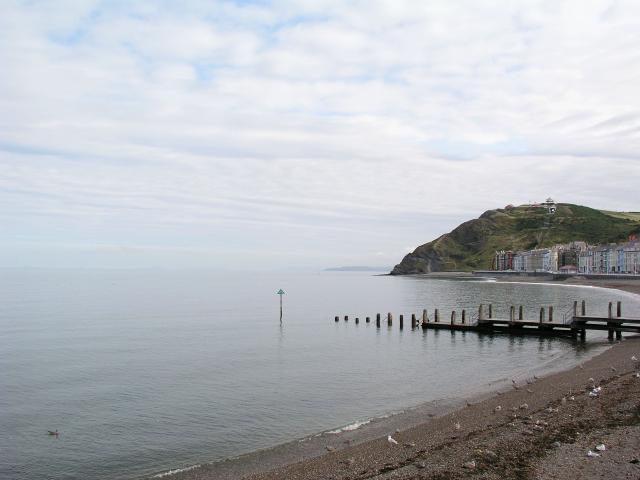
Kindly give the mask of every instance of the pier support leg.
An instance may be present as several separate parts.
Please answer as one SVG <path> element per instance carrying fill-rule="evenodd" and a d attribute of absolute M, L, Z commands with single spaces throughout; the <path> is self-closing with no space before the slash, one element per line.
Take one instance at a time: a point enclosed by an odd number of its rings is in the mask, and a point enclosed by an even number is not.
<path fill-rule="evenodd" d="M 428 321 L 427 310 L 425 309 L 423 309 L 422 316 L 422 327 L 425 329 Z"/>
<path fill-rule="evenodd" d="M 582 300 L 581 305 L 581 316 L 586 316 L 586 304 L 585 300 Z"/>
<path fill-rule="evenodd" d="M 403 317 L 402 313 L 399 317 L 399 327 L 402 331 L 403 327 Z"/>
<path fill-rule="evenodd" d="M 464 325 L 466 322 L 466 311 L 464 308 L 461 313 L 461 323 Z"/>
<path fill-rule="evenodd" d="M 434 320 L 437 324 L 438 323 L 440 319 L 439 314 L 439 310 L 437 309 L 435 309 L 434 316 Z"/>
<path fill-rule="evenodd" d="M 493 313 L 492 304 L 489 304 L 488 307 L 488 317 L 489 319 L 493 318 Z"/>
<path fill-rule="evenodd" d="M 519 311 L 518 318 L 519 320 L 523 320 L 524 318 L 523 314 L 524 312 L 522 304 L 520 307 L 519 305 Z"/>
<path fill-rule="evenodd" d="M 510 309 L 509 323 L 510 327 L 515 325 L 515 306 L 511 306 Z"/>
<path fill-rule="evenodd" d="M 587 340 L 586 339 L 586 329 L 582 328 L 580 331 L 580 339 L 583 341 Z"/>
<path fill-rule="evenodd" d="M 614 323 L 610 322 L 607 324 L 608 328 L 608 337 L 609 341 L 614 339 L 614 331 L 613 324 Z M 608 318 L 611 319 L 613 318 L 613 306 L 612 302 L 609 302 L 608 307 Z"/>
<path fill-rule="evenodd" d="M 456 310 L 452 311 L 451 316 L 451 325 L 453 326 L 455 324 L 456 316 L 456 311 L 454 311 Z"/>
<path fill-rule="evenodd" d="M 541 306 L 539 316 L 539 321 L 540 325 L 542 325 L 545 319 L 545 308 Z"/>
<path fill-rule="evenodd" d="M 414 329 L 416 328 L 417 324 L 416 315 L 414 314 L 412 314 L 411 321 L 411 328 Z"/>
<path fill-rule="evenodd" d="M 553 316 L 554 308 L 553 306 L 549 306 L 548 309 L 548 321 L 549 323 L 553 322 Z"/>
<path fill-rule="evenodd" d="M 483 320 L 484 319 L 483 310 L 483 306 L 484 305 L 480 304 L 478 310 L 478 320 L 479 322 Z"/>
<path fill-rule="evenodd" d="M 622 306 L 621 301 L 617 301 L 616 315 L 619 319 L 622 315 Z M 616 330 L 616 340 L 621 340 L 622 338 L 622 331 L 618 330 Z"/>
<path fill-rule="evenodd" d="M 344 317 L 344 321 L 348 321 L 349 318 L 348 315 L 345 315 Z"/>
<path fill-rule="evenodd" d="M 359 317 L 356 317 L 355 319 L 355 323 L 358 324 L 359 324 Z"/>
<path fill-rule="evenodd" d="M 380 313 L 377 313 L 376 316 L 376 327 L 380 329 L 381 317 Z"/>
<path fill-rule="evenodd" d="M 365 321 L 367 322 L 365 323 L 370 323 L 370 317 L 367 316 Z"/>
<path fill-rule="evenodd" d="M 390 312 L 388 312 L 387 318 L 387 322 L 388 326 L 392 326 L 392 313 Z"/>

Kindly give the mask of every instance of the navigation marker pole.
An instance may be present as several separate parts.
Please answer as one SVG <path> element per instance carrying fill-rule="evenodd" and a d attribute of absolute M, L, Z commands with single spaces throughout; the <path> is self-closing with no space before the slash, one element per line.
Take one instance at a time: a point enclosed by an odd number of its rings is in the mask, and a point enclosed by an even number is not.
<path fill-rule="evenodd" d="M 280 322 L 282 322 L 283 310 L 283 306 L 282 302 L 283 296 L 285 293 L 282 289 L 279 289 L 278 292 L 276 292 L 280 297 Z"/>

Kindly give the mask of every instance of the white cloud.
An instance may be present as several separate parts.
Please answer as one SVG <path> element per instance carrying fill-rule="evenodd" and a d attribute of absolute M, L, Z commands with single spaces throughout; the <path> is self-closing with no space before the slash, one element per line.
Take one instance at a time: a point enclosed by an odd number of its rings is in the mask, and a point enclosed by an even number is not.
<path fill-rule="evenodd" d="M 351 257 L 356 264 L 380 259 L 376 252 L 402 252 L 407 242 L 421 244 L 486 209 L 548 196 L 603 208 L 637 210 L 640 139 L 640 111 L 634 104 L 640 72 L 638 54 L 640 6 L 637 2 L 456 2 L 290 2 L 239 5 L 231 2 L 185 2 L 179 9 L 153 2 L 137 2 L 132 6 L 69 1 L 64 4 L 11 2 L 0 5 L 0 220 L 10 228 L 10 241 L 120 245 L 196 252 L 208 243 L 216 251 L 252 251 L 251 264 L 282 251 L 296 259 L 303 253 L 318 263 Z M 243 254 L 222 261 L 238 263 Z"/>

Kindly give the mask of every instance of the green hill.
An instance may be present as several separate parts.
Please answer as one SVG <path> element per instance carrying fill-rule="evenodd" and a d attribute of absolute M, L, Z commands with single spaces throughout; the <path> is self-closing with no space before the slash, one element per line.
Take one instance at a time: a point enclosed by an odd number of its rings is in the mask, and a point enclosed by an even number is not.
<path fill-rule="evenodd" d="M 591 244 L 601 244 L 626 240 L 631 233 L 640 233 L 640 215 L 633 213 L 602 211 L 582 206 L 567 204 L 558 204 L 556 213 L 550 214 L 547 209 L 528 206 L 523 206 L 507 209 L 489 210 L 476 219 L 465 222 L 449 233 L 418 247 L 393 268 L 391 274 L 427 273 L 441 271 L 467 271 L 490 268 L 492 258 L 497 250 L 511 250 L 516 251 L 548 247 L 558 244 L 581 240 Z"/>

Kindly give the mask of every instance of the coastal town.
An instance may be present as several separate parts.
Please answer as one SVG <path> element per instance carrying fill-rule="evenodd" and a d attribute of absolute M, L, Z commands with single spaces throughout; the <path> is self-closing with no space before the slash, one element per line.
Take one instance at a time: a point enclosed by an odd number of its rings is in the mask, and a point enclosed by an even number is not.
<path fill-rule="evenodd" d="M 492 264 L 492 270 L 501 271 L 528 272 L 545 272 L 575 274 L 627 274 L 640 275 L 640 242 L 636 235 L 631 235 L 626 243 L 599 245 L 589 245 L 583 241 L 576 241 L 565 244 L 561 244 L 550 247 L 515 252 L 508 250 L 497 251 Z"/>
<path fill-rule="evenodd" d="M 492 270 L 497 271 L 561 273 L 570 274 L 623 274 L 640 275 L 640 242 L 637 234 L 631 234 L 626 242 L 597 245 L 590 245 L 586 242 L 578 240 L 563 244 L 557 244 L 547 248 L 539 248 L 523 251 L 502 250 L 496 252 L 492 260 Z M 530 205 L 530 207 L 546 209 L 549 215 L 556 214 L 557 204 L 551 197 L 544 202 Z M 514 208 L 511 204 L 504 208 L 509 210 Z"/>

